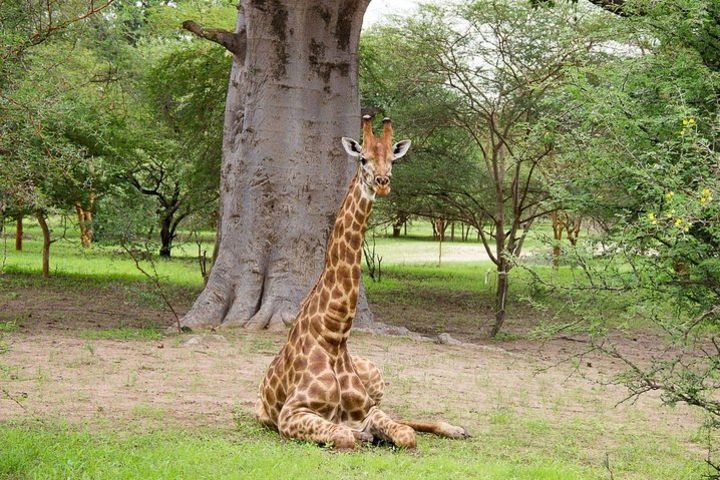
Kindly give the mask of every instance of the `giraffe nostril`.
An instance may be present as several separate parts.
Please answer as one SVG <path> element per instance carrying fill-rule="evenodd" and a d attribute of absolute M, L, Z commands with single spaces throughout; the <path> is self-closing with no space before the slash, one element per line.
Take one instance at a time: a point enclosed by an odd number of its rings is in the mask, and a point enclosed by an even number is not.
<path fill-rule="evenodd" d="M 375 178 L 375 182 L 379 185 L 384 186 L 388 184 L 389 182 L 389 177 L 387 176 L 376 176 Z"/>

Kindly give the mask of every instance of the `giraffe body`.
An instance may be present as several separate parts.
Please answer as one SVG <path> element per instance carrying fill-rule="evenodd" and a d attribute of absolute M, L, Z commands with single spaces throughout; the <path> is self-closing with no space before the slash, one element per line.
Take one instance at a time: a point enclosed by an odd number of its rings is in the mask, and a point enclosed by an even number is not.
<path fill-rule="evenodd" d="M 314 287 L 303 301 L 286 343 L 270 365 L 260 386 L 256 415 L 262 423 L 277 430 L 285 437 L 314 441 L 341 449 L 353 448 L 357 440 L 367 441 L 377 438 L 408 448 L 416 447 L 415 430 L 428 431 L 450 437 L 466 436 L 464 429 L 443 423 L 413 423 L 393 420 L 378 407 L 383 395 L 384 382 L 378 368 L 368 360 L 350 355 L 347 348 L 347 340 L 356 308 L 361 274 L 360 266 L 364 231 L 376 193 L 383 196 L 388 194 L 392 163 L 409 149 L 409 140 L 392 146 L 392 129 L 389 119 L 384 120 L 384 134 L 379 140 L 374 137 L 370 117 L 364 117 L 365 144 L 361 147 L 351 139 L 342 139 L 348 154 L 361 158 L 359 169 L 351 183 L 335 222 L 328 244 L 324 269 Z"/>

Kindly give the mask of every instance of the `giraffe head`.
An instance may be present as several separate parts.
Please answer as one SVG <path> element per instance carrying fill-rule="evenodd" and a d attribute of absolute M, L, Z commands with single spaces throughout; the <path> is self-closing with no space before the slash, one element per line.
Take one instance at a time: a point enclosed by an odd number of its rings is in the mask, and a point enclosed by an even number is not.
<path fill-rule="evenodd" d="M 394 162 L 406 154 L 411 144 L 411 140 L 403 140 L 393 145 L 393 131 L 391 119 L 386 117 L 383 121 L 383 132 L 379 138 L 374 135 L 371 115 L 365 115 L 363 119 L 363 142 L 362 146 L 354 139 L 343 137 L 342 143 L 347 153 L 351 156 L 359 159 L 360 178 L 366 191 L 372 196 L 376 194 L 382 197 L 388 195 L 390 191 L 390 179 L 392 175 L 392 167 Z"/>

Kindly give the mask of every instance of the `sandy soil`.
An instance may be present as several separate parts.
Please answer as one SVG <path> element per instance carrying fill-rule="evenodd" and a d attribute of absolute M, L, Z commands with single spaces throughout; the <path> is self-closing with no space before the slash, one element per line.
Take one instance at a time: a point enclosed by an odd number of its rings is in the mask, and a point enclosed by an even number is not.
<path fill-rule="evenodd" d="M 232 428 L 234 412 L 251 410 L 259 381 L 266 367 L 285 339 L 283 333 L 228 332 L 163 336 L 161 340 L 87 340 L 87 332 L 127 325 L 143 326 L 151 322 L 172 323 L 169 314 L 127 302 L 119 292 L 95 291 L 91 309 L 72 292 L 48 290 L 42 303 L 28 302 L 35 295 L 31 290 L 15 289 L 11 297 L 0 296 L 0 321 L 15 320 L 18 330 L 3 334 L 4 351 L 0 358 L 0 421 L 32 417 L 98 424 L 129 422 L 147 426 L 172 424 Z M 624 388 L 600 385 L 621 370 L 619 366 L 597 355 L 547 368 L 586 349 L 582 341 L 559 339 L 542 345 L 524 341 L 449 346 L 401 337 L 355 332 L 350 341 L 353 353 L 367 356 L 381 367 L 388 382 L 384 407 L 394 414 L 421 419 L 443 418 L 466 426 L 477 436 L 489 430 L 489 418 L 499 411 L 555 422 L 594 419 L 609 433 L 591 447 L 601 449 L 615 441 L 612 432 L 640 430 L 689 438 L 698 424 L 696 415 L 687 408 L 666 409 L 652 396 L 643 397 L 637 404 L 614 406 L 625 397 Z M 651 348 L 650 337 L 626 346 L 635 350 Z M 20 405 L 7 398 L 7 394 L 21 400 Z"/>

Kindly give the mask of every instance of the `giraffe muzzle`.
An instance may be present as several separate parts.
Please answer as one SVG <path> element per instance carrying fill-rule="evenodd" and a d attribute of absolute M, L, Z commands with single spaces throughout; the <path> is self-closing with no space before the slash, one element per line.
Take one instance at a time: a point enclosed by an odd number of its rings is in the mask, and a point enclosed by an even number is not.
<path fill-rule="evenodd" d="M 382 197 L 387 196 L 390 192 L 390 178 L 387 176 L 376 176 L 374 180 L 375 180 L 375 186 L 376 194 Z"/>

